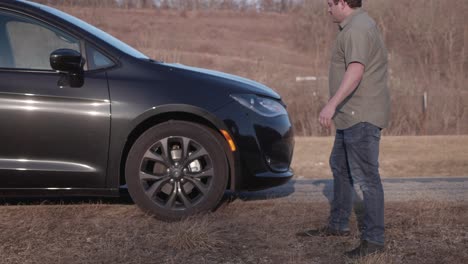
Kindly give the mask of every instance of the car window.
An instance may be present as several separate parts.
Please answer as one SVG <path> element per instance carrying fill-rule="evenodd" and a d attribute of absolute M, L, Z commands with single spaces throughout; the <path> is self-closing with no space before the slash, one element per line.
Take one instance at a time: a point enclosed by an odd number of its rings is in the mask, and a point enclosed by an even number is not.
<path fill-rule="evenodd" d="M 53 28 L 39 21 L 13 14 L 0 12 L 0 18 L 3 37 L 0 37 L 0 41 L 5 43 L 0 43 L 0 47 L 7 47 L 10 53 L 9 61 L 5 63 L 0 62 L 0 66 L 4 67 L 22 69 L 45 70 L 52 70 L 50 63 L 50 54 L 55 50 L 63 48 L 72 49 L 80 52 L 80 45 L 79 40 L 55 28 Z"/>
<path fill-rule="evenodd" d="M 114 62 L 91 45 L 89 44 L 88 43 L 87 48 L 88 69 L 91 70 L 101 69 L 110 67 L 114 65 Z"/>
<path fill-rule="evenodd" d="M 149 57 L 132 47 L 118 39 L 103 31 L 79 19 L 59 10 L 37 3 L 28 1 L 27 4 L 34 6 L 69 22 L 79 27 L 88 32 L 94 36 L 100 39 L 127 54 L 136 58 L 145 59 L 149 59 Z"/>

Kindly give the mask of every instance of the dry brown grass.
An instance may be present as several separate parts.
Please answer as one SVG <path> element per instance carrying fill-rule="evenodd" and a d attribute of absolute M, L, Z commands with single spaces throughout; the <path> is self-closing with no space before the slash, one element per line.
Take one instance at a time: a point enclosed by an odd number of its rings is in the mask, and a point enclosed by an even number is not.
<path fill-rule="evenodd" d="M 78 7 L 69 3 L 82 3 L 87 1 L 68 0 L 68 4 L 57 6 L 107 31 L 156 59 L 225 71 L 262 82 L 279 91 L 286 101 L 297 135 L 331 135 L 328 131 L 321 129 L 316 120 L 318 113 L 328 98 L 328 82 L 324 77 L 314 82 L 295 82 L 296 76 L 308 76 L 327 77 L 329 52 L 337 30 L 326 13 L 325 1 L 307 1 L 304 8 L 285 13 L 263 12 L 262 13 L 190 8 L 174 9 L 113 8 L 103 4 L 92 7 Z M 468 68 L 466 48 L 468 29 L 463 22 L 467 10 L 465 0 L 453 0 L 450 5 L 441 0 L 401 0 L 395 1 L 378 0 L 365 2 L 365 6 L 379 24 L 388 46 L 390 57 L 390 83 L 393 105 L 391 125 L 387 133 L 393 135 L 468 134 L 468 92 L 466 88 Z M 423 113 L 422 98 L 424 92 L 428 92 L 428 109 Z"/>
<path fill-rule="evenodd" d="M 411 136 L 407 137 L 401 136 L 383 136 L 381 141 L 380 156 L 380 171 L 383 178 L 406 177 L 467 176 L 468 172 L 468 153 L 467 149 L 468 141 L 468 136 Z M 334 137 L 296 137 L 296 143 L 292 166 L 295 172 L 298 177 L 312 178 L 331 178 L 332 176 L 328 163 L 329 157 L 333 144 Z"/>
<path fill-rule="evenodd" d="M 194 216 L 177 223 L 169 225 L 169 233 L 173 235 L 166 237 L 168 246 L 177 250 L 195 250 L 202 248 L 206 250 L 215 251 L 219 250 L 220 248 L 224 246 L 224 241 L 222 238 L 222 233 L 218 230 L 212 228 L 215 223 L 215 219 L 211 217 Z"/>
<path fill-rule="evenodd" d="M 0 207 L 0 238 L 2 242 L 0 246 L 1 263 L 201 263 L 386 263 L 464 263 L 468 257 L 466 249 L 468 241 L 468 206 L 465 201 L 448 203 L 425 200 L 403 203 L 391 202 L 386 204 L 386 233 L 387 249 L 385 253 L 354 261 L 344 258 L 341 253 L 354 247 L 359 240 L 355 216 L 351 218 L 352 234 L 351 238 L 296 238 L 295 233 L 305 229 L 320 226 L 326 222 L 329 204 L 305 200 L 282 199 L 254 201 L 236 200 L 222 207 L 211 215 L 202 216 L 177 223 L 166 223 L 155 220 L 145 215 L 135 205 L 113 204 L 84 204 L 12 205 Z"/>

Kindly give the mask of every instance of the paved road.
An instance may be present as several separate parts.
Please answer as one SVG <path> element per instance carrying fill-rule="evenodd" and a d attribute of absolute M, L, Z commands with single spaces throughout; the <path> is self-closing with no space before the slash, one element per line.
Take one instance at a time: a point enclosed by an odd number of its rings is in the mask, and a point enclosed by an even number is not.
<path fill-rule="evenodd" d="M 386 201 L 405 201 L 417 199 L 424 199 L 444 201 L 468 201 L 468 177 L 449 177 L 445 178 L 402 178 L 382 179 Z M 331 201 L 333 194 L 333 179 L 296 179 L 290 181 L 285 185 L 258 192 L 244 192 L 239 194 L 237 198 L 249 200 L 286 197 L 294 199 L 304 199 L 320 201 Z"/>

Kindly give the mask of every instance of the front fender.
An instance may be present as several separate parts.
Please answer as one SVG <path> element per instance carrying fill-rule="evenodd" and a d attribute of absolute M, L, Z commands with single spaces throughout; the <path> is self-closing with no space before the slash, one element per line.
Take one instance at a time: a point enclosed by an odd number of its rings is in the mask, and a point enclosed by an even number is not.
<path fill-rule="evenodd" d="M 127 132 L 127 140 L 125 145 L 122 149 L 120 158 L 121 168 L 119 172 L 120 177 L 119 186 L 124 179 L 122 172 L 123 172 L 123 165 L 126 159 L 126 156 L 134 141 L 148 128 L 163 122 L 171 120 L 182 120 L 201 123 L 210 127 L 223 136 L 220 130 L 224 130 L 230 133 L 225 124 L 213 114 L 202 108 L 190 105 L 176 104 L 171 104 L 151 108 L 144 112 L 132 121 L 131 129 Z M 238 151 L 231 151 L 229 144 L 226 139 L 221 143 L 223 143 L 224 148 L 229 165 L 230 173 L 230 181 L 229 188 L 231 191 L 235 191 L 237 186 L 236 179 L 238 179 L 237 173 L 241 171 L 239 167 L 240 164 Z"/>

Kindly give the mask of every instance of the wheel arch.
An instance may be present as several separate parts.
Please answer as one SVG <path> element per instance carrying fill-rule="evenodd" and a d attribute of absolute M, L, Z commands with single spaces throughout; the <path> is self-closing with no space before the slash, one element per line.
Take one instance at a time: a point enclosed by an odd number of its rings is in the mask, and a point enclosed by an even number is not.
<path fill-rule="evenodd" d="M 228 131 L 226 126 L 212 114 L 205 110 L 200 108 L 188 105 L 167 105 L 152 109 L 139 116 L 133 123 L 132 121 L 133 128 L 127 137 L 127 140 L 123 149 L 120 162 L 119 185 L 122 186 L 126 184 L 125 175 L 125 164 L 130 150 L 135 141 L 148 129 L 156 125 L 173 120 L 191 122 L 203 125 L 210 128 L 220 135 L 223 139 L 223 144 L 229 169 L 229 176 L 227 190 L 235 191 L 237 177 L 236 176 L 237 171 L 236 166 L 238 163 L 237 151 L 233 152 L 231 151 L 228 143 L 220 130 L 224 130 Z"/>

